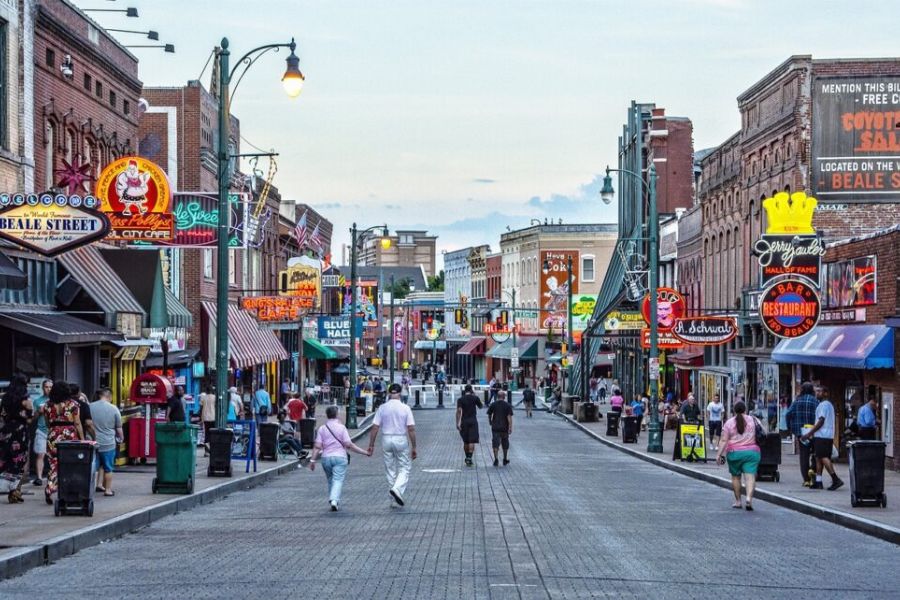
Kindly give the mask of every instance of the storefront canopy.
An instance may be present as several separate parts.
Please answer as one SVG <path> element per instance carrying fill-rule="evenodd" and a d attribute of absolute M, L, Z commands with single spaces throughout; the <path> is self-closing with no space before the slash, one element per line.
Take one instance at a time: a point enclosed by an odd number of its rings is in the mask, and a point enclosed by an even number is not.
<path fill-rule="evenodd" d="M 18 266 L 15 261 L 4 254 L 0 251 L 0 289 L 22 290 L 27 288 L 28 281 L 27 276 Z"/>
<path fill-rule="evenodd" d="M 433 341 L 429 340 L 417 340 L 414 345 L 414 349 L 419 350 L 432 350 L 433 348 L 439 351 L 443 351 L 446 350 L 446 341 L 442 340 Z"/>
<path fill-rule="evenodd" d="M 457 352 L 457 354 L 470 355 L 475 355 L 480 356 L 485 354 L 486 337 L 476 336 L 468 340 Z"/>
<path fill-rule="evenodd" d="M 537 339 L 530 337 L 517 337 L 515 345 L 519 351 L 519 360 L 537 360 Z M 495 346 L 486 352 L 486 356 L 493 358 L 508 360 L 511 358 L 511 349 L 514 347 L 512 337 L 500 344 Z"/>
<path fill-rule="evenodd" d="M 91 322 L 80 319 L 64 313 L 52 311 L 40 312 L 19 312 L 9 311 L 0 313 L 0 326 L 4 327 L 57 344 L 84 343 L 95 343 L 122 339 L 122 334 Z"/>
<path fill-rule="evenodd" d="M 245 368 L 280 360 L 286 360 L 288 355 L 281 343 L 271 329 L 261 329 L 253 316 L 234 305 L 228 304 L 228 352 L 232 363 L 237 367 Z M 216 304 L 212 302 L 203 302 L 202 306 L 209 320 L 208 332 L 211 340 L 215 340 L 216 318 Z M 209 352 L 207 356 L 213 356 L 214 352 Z"/>
<path fill-rule="evenodd" d="M 894 368 L 894 331 L 885 325 L 848 325 L 846 326 L 819 326 L 804 336 L 798 338 L 781 340 L 772 353 L 772 357 L 776 362 L 856 369 Z"/>
<path fill-rule="evenodd" d="M 64 267 L 68 274 L 106 315 L 106 324 L 111 327 L 115 327 L 117 314 L 127 313 L 140 315 L 142 326 L 146 318 L 146 312 L 123 281 L 105 261 L 99 250 L 92 246 L 84 246 L 61 254 L 58 258 L 59 263 Z M 74 294 L 63 302 L 69 307 L 76 296 Z M 66 279 L 60 280 L 60 287 L 64 284 Z"/>
<path fill-rule="evenodd" d="M 338 354 L 330 348 L 313 339 L 303 339 L 303 352 L 304 358 L 316 360 L 330 360 L 338 358 Z"/>
<path fill-rule="evenodd" d="M 165 303 L 168 315 L 168 321 L 169 327 L 187 329 L 191 327 L 193 317 L 190 312 L 167 287 L 164 287 L 165 299 Z"/>
<path fill-rule="evenodd" d="M 162 266 L 159 253 L 145 250 L 117 249 L 104 249 L 100 251 L 104 259 L 128 287 L 131 292 L 149 317 L 147 325 L 151 328 L 175 327 L 186 328 L 191 327 L 192 315 L 167 288 L 164 282 Z"/>

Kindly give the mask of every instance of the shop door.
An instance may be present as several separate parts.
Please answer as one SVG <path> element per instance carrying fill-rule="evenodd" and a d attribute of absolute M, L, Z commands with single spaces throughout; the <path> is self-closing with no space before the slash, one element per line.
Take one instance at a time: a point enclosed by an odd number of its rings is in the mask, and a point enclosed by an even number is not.
<path fill-rule="evenodd" d="M 893 448 L 894 416 L 894 405 L 893 407 L 894 396 L 893 392 L 883 392 L 882 397 L 882 439 L 886 444 L 886 455 L 890 457 L 894 457 Z"/>

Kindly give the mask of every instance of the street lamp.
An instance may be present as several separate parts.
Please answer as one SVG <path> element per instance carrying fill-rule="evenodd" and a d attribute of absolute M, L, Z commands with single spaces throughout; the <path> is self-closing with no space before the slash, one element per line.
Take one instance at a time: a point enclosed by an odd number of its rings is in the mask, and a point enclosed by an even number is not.
<path fill-rule="evenodd" d="M 217 280 L 216 343 L 216 381 L 217 389 L 216 428 L 225 428 L 228 409 L 228 337 L 229 221 L 229 192 L 231 177 L 229 166 L 233 157 L 229 149 L 230 131 L 230 112 L 231 98 L 228 88 L 243 65 L 240 77 L 263 55 L 270 51 L 290 47 L 291 53 L 287 60 L 287 70 L 282 81 L 295 71 L 299 73 L 294 52 L 296 45 L 293 37 L 289 43 L 269 44 L 252 49 L 240 58 L 232 71 L 229 65 L 230 54 L 228 38 L 223 38 L 215 53 L 219 68 L 218 111 L 218 198 Z"/>
<path fill-rule="evenodd" d="M 351 229 L 351 272 L 350 281 L 351 295 L 349 316 L 350 314 L 351 343 L 349 376 L 350 380 L 350 398 L 346 407 L 345 422 L 347 428 L 357 428 L 357 422 L 357 341 L 361 334 L 357 328 L 357 285 L 356 287 L 358 245 L 365 240 L 368 235 L 378 230 L 382 230 L 381 247 L 386 250 L 390 248 L 391 242 L 387 225 L 373 226 L 358 232 L 356 223 L 354 222 Z"/>
<path fill-rule="evenodd" d="M 503 294 L 511 299 L 512 327 L 512 344 L 513 348 L 518 348 L 516 334 L 516 294 L 517 296 L 516 288 L 512 288 L 510 291 L 502 290 Z M 511 375 L 513 370 L 512 359 L 510 362 L 511 370 Z M 513 381 L 516 382 L 516 377 L 513 375 Z M 517 365 L 516 368 L 520 368 Z M 510 402 L 512 399 L 510 396 Z"/>
<path fill-rule="evenodd" d="M 120 29 L 105 28 L 107 32 L 128 33 L 135 34 L 146 35 L 149 40 L 158 41 L 159 39 L 159 33 L 153 30 L 145 31 L 126 30 Z"/>
<path fill-rule="evenodd" d="M 566 352 L 560 354 L 567 354 L 573 347 L 573 340 L 572 331 L 573 327 L 572 300 L 573 293 L 572 270 L 572 258 L 569 254 L 566 259 L 567 281 L 567 304 L 566 308 L 567 320 L 566 347 Z M 563 388 L 567 393 L 571 393 L 571 377 L 568 376 L 569 365 L 567 364 L 563 374 L 565 381 Z M 550 264 L 546 259 L 542 265 L 545 275 L 550 269 Z"/>
<path fill-rule="evenodd" d="M 649 167 L 649 183 L 639 174 L 629 170 L 607 168 L 600 194 L 602 202 L 611 204 L 615 194 L 612 184 L 611 172 L 617 172 L 636 178 L 648 192 L 649 202 L 648 224 L 650 265 L 649 270 L 649 284 L 650 344 L 648 360 L 651 420 L 648 426 L 648 452 L 663 453 L 662 434 L 657 406 L 659 391 L 657 298 L 659 253 L 658 242 L 658 209 L 656 195 L 656 167 L 651 163 Z M 651 366 L 655 360 L 655 366 Z"/>
<path fill-rule="evenodd" d="M 175 48 L 174 44 L 163 44 L 159 45 L 126 45 L 125 47 L 130 49 L 145 48 L 162 48 L 167 53 L 175 53 Z"/>

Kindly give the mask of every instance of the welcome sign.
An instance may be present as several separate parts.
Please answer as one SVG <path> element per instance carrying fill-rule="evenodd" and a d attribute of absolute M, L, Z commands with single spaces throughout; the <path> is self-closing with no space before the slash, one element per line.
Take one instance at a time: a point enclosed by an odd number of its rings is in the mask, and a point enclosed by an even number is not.
<path fill-rule="evenodd" d="M 110 221 L 98 210 L 100 203 L 94 196 L 66 195 L 39 194 L 0 194 L 0 237 L 46 256 L 53 256 L 102 238 L 110 231 Z"/>

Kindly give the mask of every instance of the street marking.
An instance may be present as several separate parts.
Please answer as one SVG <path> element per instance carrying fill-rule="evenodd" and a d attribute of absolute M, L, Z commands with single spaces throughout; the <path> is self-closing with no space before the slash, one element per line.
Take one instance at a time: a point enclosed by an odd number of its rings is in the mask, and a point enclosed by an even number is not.
<path fill-rule="evenodd" d="M 443 474 L 460 472 L 460 469 L 422 469 L 422 472 L 429 473 L 438 473 Z"/>
<path fill-rule="evenodd" d="M 535 584 L 526 584 L 504 583 L 493 583 L 488 587 L 539 587 Z"/>

